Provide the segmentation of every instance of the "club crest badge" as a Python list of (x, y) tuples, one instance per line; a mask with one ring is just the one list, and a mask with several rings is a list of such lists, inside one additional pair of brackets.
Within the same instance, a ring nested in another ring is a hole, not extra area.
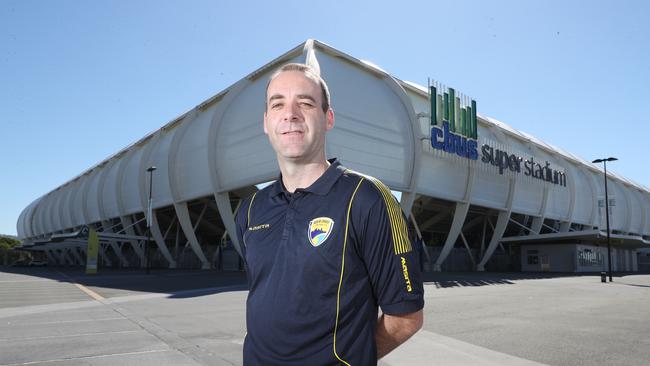
[(331, 218), (325, 217), (319, 217), (314, 219), (309, 222), (308, 233), (308, 237), (310, 242), (312, 246), (317, 247), (321, 245), (329, 236), (333, 228), (334, 222)]

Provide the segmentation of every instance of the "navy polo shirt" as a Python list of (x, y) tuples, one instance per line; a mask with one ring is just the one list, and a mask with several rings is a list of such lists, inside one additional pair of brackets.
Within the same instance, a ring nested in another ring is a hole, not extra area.
[(376, 365), (375, 330), (378, 318), (378, 306), (384, 313), (393, 315), (415, 312), (423, 308), (423, 292), (417, 253), (413, 250), (402, 211), (387, 187), (377, 180), (346, 169), (336, 160), (331, 160), (331, 165), (320, 178), (309, 187), (290, 193), (284, 189), (281, 178), (244, 201), (238, 210), (236, 221), (248, 276), (249, 288), (246, 313), (247, 333), (244, 344), (244, 365)]

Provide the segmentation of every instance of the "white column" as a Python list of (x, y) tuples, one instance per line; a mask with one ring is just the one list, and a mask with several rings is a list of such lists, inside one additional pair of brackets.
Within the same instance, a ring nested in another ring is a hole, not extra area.
[(502, 238), (510, 218), (510, 211), (500, 211), (498, 217), (497, 223), (496, 225), (490, 242), (483, 257), (477, 267), (477, 271), (485, 271), (485, 265), (490, 258), (496, 248), (499, 244)]
[[(133, 222), (129, 216), (120, 216), (120, 220), (122, 224), (124, 234), (135, 236), (135, 232), (133, 228)], [(145, 264), (144, 259), (144, 251), (140, 241), (136, 240), (129, 240), (128, 243), (130, 243), (139, 259), (141, 265), (143, 268)]]
[(101, 259), (106, 266), (110, 267), (112, 266), (112, 262), (108, 256), (105, 250), (104, 244), (100, 243), (99, 242), (98, 248), (99, 250), (98, 251), (101, 258)]
[(220, 216), (228, 234), (232, 241), (234, 247), (241, 257), (242, 254), (241, 248), (236, 231), (236, 227), (234, 215), (230, 201), (228, 192), (215, 193), (215, 199)]
[(45, 250), (45, 253), (48, 258), (48, 263), (51, 263), (55, 265), (59, 264), (57, 259), (55, 255), (53, 255), (53, 250), (49, 249), (50, 250)]
[(167, 260), (169, 264), (169, 268), (176, 268), (176, 261), (172, 257), (167, 247), (160, 229), (154, 209), (152, 211), (151, 233), (157, 246), (163, 257)]
[(439, 256), (434, 264), (433, 271), (441, 271), (441, 265), (446, 259), (458, 238), (466, 218), (470, 204), (466, 203), (457, 202), (456, 204), (453, 221), (444, 245)]
[(482, 258), (477, 267), (477, 271), (485, 271), (485, 265), (492, 255), (497, 246), (499, 245), (504, 233), (510, 218), (513, 203), (516, 183), (517, 182), (516, 178), (511, 178), (509, 181), (509, 189), (506, 204), (506, 210), (499, 212), (497, 223), (494, 229), (492, 237), (488, 246)]
[[(124, 256), (121, 249), (115, 240), (109, 240), (109, 244), (111, 248), (115, 253), (117, 256), (121, 266), (126, 267), (130, 266), (127, 260)], [(109, 222), (103, 221), (102, 220), (101, 225), (101, 226), (104, 232), (110, 233), (114, 233), (114, 230), (111, 229), (111, 226)]]
[[(185, 236), (189, 242), (192, 249), (195, 254), (202, 263), (201, 269), (210, 269), (210, 264), (202, 250), (194, 231), (186, 201), (181, 203), (174, 203), (174, 207), (176, 212), (179, 223), (182, 229)], [(160, 235), (161, 240), (163, 235)]]
[(77, 247), (70, 247), (72, 248), (68, 248), (70, 253), (71, 253), (73, 258), (76, 260), (76, 264), (83, 266), (85, 262), (81, 257), (78, 252), (77, 249)]

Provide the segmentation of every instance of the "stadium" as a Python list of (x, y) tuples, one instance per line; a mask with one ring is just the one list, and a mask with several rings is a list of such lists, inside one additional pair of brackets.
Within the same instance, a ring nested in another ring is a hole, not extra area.
[(326, 148), (328, 157), (338, 157), (345, 166), (380, 179), (395, 193), (417, 240), (422, 244), (423, 269), (427, 271), (515, 271), (600, 272), (608, 267), (606, 210), (609, 214), (612, 271), (633, 272), (650, 266), (646, 252), (650, 245), (650, 189), (610, 172), (604, 173), (601, 167), (478, 112), (476, 102), (452, 88), (431, 81), (426, 87), (398, 79), (382, 69), (315, 40), (309, 40), (272, 61), (172, 121), (32, 202), (21, 212), (16, 226), (22, 249), (47, 260), (52, 265), (82, 266), (86, 264), (89, 230), (98, 234), (99, 267), (135, 267), (223, 269), (242, 270), (233, 217), (241, 201), (280, 175), (274, 153), (262, 129), (266, 83), (271, 73), (285, 62), (307, 63), (318, 69), (330, 87), (337, 126), (329, 134)]

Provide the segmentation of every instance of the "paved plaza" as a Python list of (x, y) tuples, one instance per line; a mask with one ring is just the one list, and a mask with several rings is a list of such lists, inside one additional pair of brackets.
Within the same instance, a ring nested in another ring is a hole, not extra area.
[[(79, 269), (59, 268), (20, 268), (0, 267), (0, 365), (241, 365), (246, 289), (244, 274), (235, 272), (153, 270), (149, 275), (140, 270), (102, 270), (95, 276), (86, 276)], [(411, 340), (380, 362), (382, 366), (407, 365), (648, 365), (650, 358), (650, 275), (617, 275), (612, 283), (603, 284), (597, 276), (472, 273), (428, 273), (425, 288), (425, 327)]]

